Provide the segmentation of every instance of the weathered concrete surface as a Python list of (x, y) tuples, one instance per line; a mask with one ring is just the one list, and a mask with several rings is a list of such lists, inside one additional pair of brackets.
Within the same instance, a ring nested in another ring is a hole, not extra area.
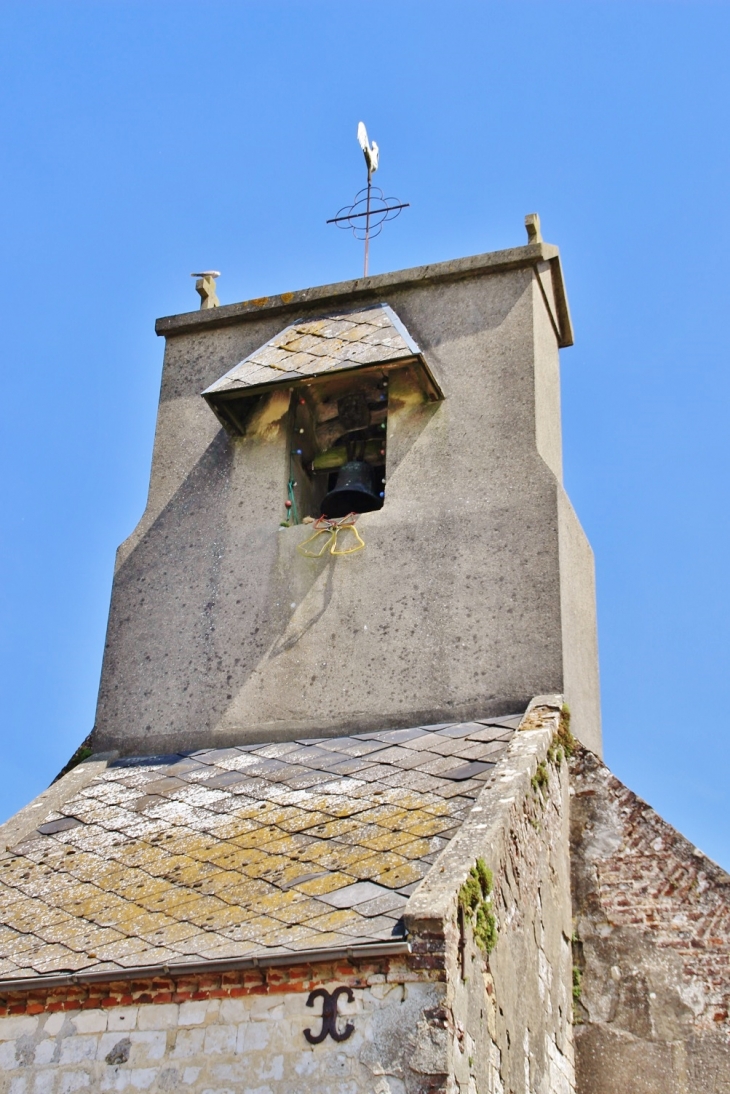
[[(574, 727), (580, 739), (597, 753), (601, 751), (600, 725), (595, 706), (599, 691), (595, 583), (593, 552), (565, 491), (559, 485), (557, 499), (563, 682), (560, 690), (568, 697)], [(562, 485), (562, 452), (559, 357), (557, 336), (560, 312), (549, 263), (538, 264), (533, 285), (533, 309), (535, 358), (540, 364), (535, 369), (535, 438), (538, 452), (555, 476), (557, 483)]]
[[(490, 783), (482, 793), (472, 813), (409, 901), (404, 918), (413, 938), (414, 954), (445, 952), (448, 990), (445, 1001), (454, 1033), (451, 1067), (458, 1090), (485, 1094), (570, 1094), (575, 1090), (571, 1015), (571, 927), (567, 761), (555, 738), (560, 718), (560, 697), (543, 697), (533, 706)], [(496, 920), (497, 943), (488, 957), (475, 944), (472, 930), (459, 914), (459, 893), (473, 864), (481, 857), (493, 872), (495, 884), (490, 903)]]
[[(393, 375), (390, 388), (385, 505), (358, 520), (367, 549), (350, 558), (304, 559), (295, 548), (309, 533), (305, 526), (279, 530), (289, 471), (288, 396), (285, 392), (268, 396), (247, 436), (234, 440), (223, 431), (199, 393), (298, 316), (323, 314), (321, 298), (307, 307), (301, 294), (288, 305), (224, 307), (170, 321), (148, 507), (137, 529), (119, 551), (94, 739), (96, 748), (135, 754), (467, 719), (521, 710), (536, 693), (564, 691), (573, 708), (575, 732), (595, 749), (601, 747), (591, 554), (561, 493), (557, 337), (561, 328), (555, 249), (541, 245), (511, 251), (509, 262), (479, 264), (456, 275), (448, 262), (418, 280), (411, 272), (368, 281), (367, 299), (389, 304), (418, 343), (446, 397), (439, 405), (414, 405)], [(348, 284), (327, 289), (338, 310), (361, 296)]]
[[(563, 668), (563, 692), (569, 699), (572, 723), (580, 740), (600, 755), (601, 749), (600, 723), (596, 722), (594, 711), (596, 698), (599, 694), (598, 641), (595, 605), (595, 576), (593, 552), (567, 496), (561, 487), (558, 496), (558, 543), (560, 566), (560, 592)], [(586, 732), (585, 726), (598, 727), (598, 733), (593, 730)]]
[(730, 1091), (730, 876), (708, 859), (626, 787), (592, 754), (583, 750), (573, 759), (571, 816), (573, 896), (576, 938), (575, 951), (579, 998), (576, 1004), (576, 1061), (578, 1094), (684, 1094), (688, 1091), (716, 1094)]
[(449, 261), (275, 295), (222, 306), (214, 314), (202, 315), (197, 311), (159, 318), (155, 328), (158, 334), (166, 336), (234, 325), (251, 316), (271, 316), (315, 306), (322, 312), (334, 302), (341, 303), (344, 298), (359, 302), (370, 300), (394, 286), (418, 287), (437, 281), (458, 280), (486, 272), (504, 272), (519, 268), (530, 262), (541, 267), (546, 263), (550, 266), (551, 286), (556, 312), (559, 347), (571, 346), (573, 342), (572, 325), (563, 281), (558, 247), (541, 241), (530, 241), (527, 246), (474, 255)]

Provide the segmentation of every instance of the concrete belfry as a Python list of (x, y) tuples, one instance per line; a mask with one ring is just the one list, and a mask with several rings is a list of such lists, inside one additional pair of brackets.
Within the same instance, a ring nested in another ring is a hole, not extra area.
[[(558, 350), (573, 343), (558, 249), (539, 240), (531, 223), (533, 241), (524, 247), (162, 319), (157, 325), (166, 347), (148, 506), (138, 526), (119, 549), (93, 745), (128, 755), (347, 733), (514, 713), (541, 693), (565, 693), (580, 740), (600, 752), (599, 690), (592, 553), (562, 486)], [(347, 383), (350, 394), (378, 380), (386, 393), (383, 507), (357, 519), (366, 549), (350, 557), (303, 558), (297, 548), (312, 532), (306, 523), (282, 527), (289, 482), (296, 482), (301, 511), (317, 516), (313, 467), (330, 459), (320, 415), (329, 385)], [(307, 402), (316, 419), (301, 426), (297, 408)], [(306, 433), (314, 447), (300, 459), (295, 452)]]

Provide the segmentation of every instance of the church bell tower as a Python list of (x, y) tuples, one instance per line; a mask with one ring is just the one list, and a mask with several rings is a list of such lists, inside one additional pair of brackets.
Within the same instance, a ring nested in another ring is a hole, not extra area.
[(118, 550), (93, 749), (137, 755), (352, 733), (521, 712), (535, 694), (563, 693), (572, 710), (574, 731), (591, 749), (601, 750), (593, 555), (562, 485), (559, 350), (573, 342), (558, 248), (543, 242), (530, 217), (528, 246), (159, 319), (165, 354), (148, 505), (136, 529)]

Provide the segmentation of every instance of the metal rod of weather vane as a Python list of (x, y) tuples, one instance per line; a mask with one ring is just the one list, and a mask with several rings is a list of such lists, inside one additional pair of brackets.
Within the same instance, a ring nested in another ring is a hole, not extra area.
[(366, 212), (366, 231), (365, 238), (364, 261), (364, 277), (368, 277), (369, 243), (370, 213), (371, 183), (371, 171), (368, 169), (367, 199)]

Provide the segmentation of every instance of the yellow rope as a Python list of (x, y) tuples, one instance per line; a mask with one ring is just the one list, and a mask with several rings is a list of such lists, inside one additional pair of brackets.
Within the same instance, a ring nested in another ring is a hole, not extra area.
[[(351, 513), (346, 516), (338, 519), (319, 518), (315, 521), (313, 534), (307, 539), (297, 546), (297, 550), (306, 557), (313, 558), (322, 558), (327, 551), (334, 556), (342, 556), (354, 553), (362, 549), (366, 546), (355, 525), (358, 514)], [(357, 542), (355, 546), (344, 549), (337, 549), (338, 535), (348, 533), (353, 533)], [(326, 537), (324, 542), (319, 551), (306, 550), (307, 546), (313, 543), (321, 536)]]

